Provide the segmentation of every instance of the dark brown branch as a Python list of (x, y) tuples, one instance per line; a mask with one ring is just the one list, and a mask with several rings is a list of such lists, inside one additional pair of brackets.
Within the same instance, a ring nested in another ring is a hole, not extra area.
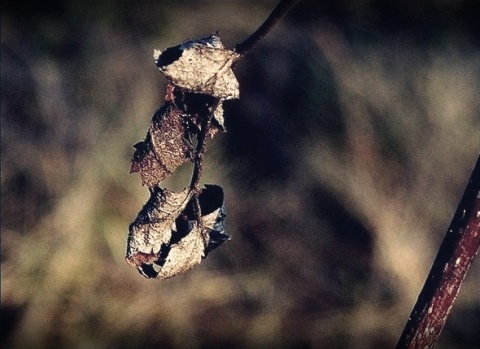
[(410, 348), (432, 348), (438, 339), (467, 272), (480, 246), (480, 158), (479, 156), (463, 196), (441, 245), (425, 284), (411, 313), (404, 330), (396, 347), (397, 349)]
[(202, 119), (201, 124), (201, 129), (197, 137), (197, 142), (194, 155), (194, 167), (190, 184), (190, 188), (194, 193), (194, 205), (193, 207), (195, 216), (200, 227), (201, 223), (201, 211), (200, 204), (198, 198), (200, 191), (200, 186), (199, 184), (203, 168), (203, 160), (206, 150), (206, 144), (207, 138), (211, 123), (211, 115), (209, 115)]
[(194, 168), (190, 184), (190, 189), (199, 192), (199, 183), (202, 172), (203, 160), (206, 150), (206, 144), (208, 132), (210, 128), (211, 120), (211, 116), (209, 115), (203, 119), (201, 125), (201, 129), (197, 137), (197, 142), (194, 155)]
[(299, 0), (281, 0), (269, 16), (257, 30), (244, 41), (241, 43), (236, 45), (234, 49), (239, 54), (243, 55), (249, 51), (271, 30), (280, 18), (288, 12)]
[[(244, 41), (236, 46), (234, 50), (238, 53), (242, 55), (253, 48), (274, 26), (282, 16), (286, 14), (291, 7), (301, 0), (281, 0), (267, 18), (257, 30)], [(206, 138), (210, 127), (211, 118), (209, 117), (202, 121), (202, 129), (198, 136), (194, 162), (194, 169), (191, 180), (190, 189), (197, 191), (199, 191), (199, 181), (201, 176), (203, 159), (205, 151)]]

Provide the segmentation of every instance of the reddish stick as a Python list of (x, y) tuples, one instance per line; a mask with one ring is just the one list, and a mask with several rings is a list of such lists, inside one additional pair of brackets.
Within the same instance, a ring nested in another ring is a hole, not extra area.
[(410, 348), (433, 348), (438, 339), (467, 272), (480, 246), (480, 156), (476, 163), (472, 174), (463, 196), (445, 236), (424, 286), (412, 311), (397, 345), (397, 349)]

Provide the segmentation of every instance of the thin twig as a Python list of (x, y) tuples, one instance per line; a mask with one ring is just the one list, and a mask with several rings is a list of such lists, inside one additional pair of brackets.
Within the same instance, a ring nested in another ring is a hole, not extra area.
[[(211, 114), (205, 118), (202, 118), (201, 130), (197, 137), (197, 142), (195, 151), (194, 168), (190, 184), (190, 188), (194, 194), (194, 213), (199, 224), (201, 224), (201, 210), (198, 198), (200, 191), (199, 181), (202, 173), (203, 159), (206, 149), (205, 149), (207, 137), (211, 122)], [(261, 26), (243, 42), (237, 45), (234, 50), (239, 54), (243, 55), (254, 47), (273, 27), (280, 18), (292, 7), (300, 0), (281, 0)]]
[(210, 128), (211, 122), (211, 115), (206, 115), (201, 121), (201, 128), (199, 133), (197, 137), (197, 142), (195, 150), (194, 159), (194, 167), (190, 184), (190, 188), (193, 192), (194, 205), (193, 206), (195, 216), (200, 227), (201, 221), (201, 209), (198, 197), (200, 192), (200, 186), (199, 184), (203, 168), (203, 160), (206, 150), (206, 146), (207, 136)]
[(201, 129), (197, 137), (197, 142), (194, 155), (194, 168), (190, 184), (190, 189), (198, 191), (199, 189), (199, 183), (202, 171), (203, 161), (204, 155), (206, 151), (206, 145), (207, 137), (211, 122), (211, 116), (209, 115), (202, 119), (201, 124)]
[(479, 156), (468, 184), (439, 250), (424, 286), (412, 311), (402, 334), (396, 347), (397, 349), (412, 348), (432, 348), (436, 343), (445, 324), (450, 311), (459, 291), (461, 285), (474, 258), (480, 247), (480, 156)]
[(290, 10), (299, 0), (281, 0), (269, 16), (257, 30), (244, 41), (241, 43), (236, 45), (234, 49), (236, 52), (242, 55), (246, 54), (249, 51), (271, 30), (278, 20)]
[[(234, 50), (238, 53), (243, 55), (254, 47), (273, 27), (280, 18), (292, 7), (300, 0), (281, 0), (260, 27), (244, 41), (236, 46)], [(194, 162), (194, 169), (191, 180), (190, 187), (193, 191), (199, 192), (199, 182), (201, 175), (203, 158), (205, 151), (206, 138), (207, 136), (211, 121), (211, 116), (210, 116), (202, 120), (201, 130), (198, 136)]]

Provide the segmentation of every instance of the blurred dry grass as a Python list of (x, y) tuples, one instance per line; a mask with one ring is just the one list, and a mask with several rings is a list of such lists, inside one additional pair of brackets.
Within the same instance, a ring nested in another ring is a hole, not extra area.
[[(189, 273), (164, 282), (145, 280), (124, 262), (127, 229), (148, 196), (137, 175), (128, 175), (132, 145), (144, 137), (151, 115), (160, 104), (165, 82), (152, 63), (151, 51), (218, 30), (227, 45), (233, 46), (257, 28), (275, 4), (271, 2), (78, 2), (58, 1), (34, 5), (2, 2), (2, 122), (1, 126), (2, 270), (2, 345), (13, 348), (82, 347), (151, 348), (259, 347), (352, 348), (392, 347), (398, 338), (433, 259), (480, 148), (480, 50), (466, 2), (430, 8), (416, 7), (381, 8), (368, 1), (330, 7), (304, 1), (237, 67), (242, 99), (226, 106), (227, 133), (216, 137), (207, 154), (204, 182), (224, 185), (227, 197), (227, 227), (233, 239)], [(480, 340), (477, 330), (480, 323), (479, 264), (476, 260), (469, 274), (439, 343), (439, 348), (474, 348)], [(165, 185), (182, 189), (189, 177), (188, 167)]]

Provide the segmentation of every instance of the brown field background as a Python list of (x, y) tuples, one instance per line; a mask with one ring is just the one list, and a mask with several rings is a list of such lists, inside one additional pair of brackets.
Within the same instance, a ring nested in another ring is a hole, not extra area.
[[(480, 148), (480, 32), (474, 1), (404, 2), (347, 1), (326, 5), (312, 1), (301, 1), (236, 68), (242, 99), (225, 103), (226, 133), (217, 135), (208, 147), (203, 182), (224, 186), (228, 213), (225, 226), (232, 239), (189, 272), (166, 281), (144, 279), (124, 261), (128, 226), (149, 196), (138, 175), (129, 173), (132, 145), (144, 137), (152, 115), (161, 104), (166, 82), (152, 60), (153, 49), (173, 46), (188, 38), (205, 37), (218, 29), (225, 45), (231, 48), (252, 33), (273, 9), (276, 2), (204, 1), (2, 1), (1, 27), (1, 345), (5, 348), (384, 348), (395, 346), (461, 195)], [(480, 343), (480, 261), (473, 263), (438, 344), (438, 348), (476, 348)], [(191, 167), (186, 165), (164, 183), (167, 188), (181, 189), (188, 184)]]

